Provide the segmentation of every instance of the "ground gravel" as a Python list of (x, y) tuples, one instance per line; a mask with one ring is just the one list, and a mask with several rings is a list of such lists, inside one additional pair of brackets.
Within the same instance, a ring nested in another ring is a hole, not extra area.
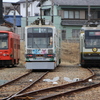
[(22, 75), (23, 75), (29, 71), (31, 70), (27, 70), (24, 66), (16, 66), (18, 67), (9, 68), (5, 68), (0, 70), (0, 80), (5, 80), (9, 81), (14, 79)]
[(96, 87), (94, 88), (90, 88), (89, 90), (85, 90), (80, 92), (74, 93), (67, 95), (62, 96), (58, 98), (58, 97), (54, 99), (51, 100), (100, 100), (100, 87)]
[[(71, 83), (72, 82), (64, 80), (64, 77), (69, 78), (71, 80), (73, 80), (75, 78), (79, 78), (79, 80), (82, 80), (90, 76), (91, 74), (92, 76), (91, 72), (90, 72), (86, 69), (83, 68), (79, 66), (74, 65), (70, 66), (72, 65), (68, 66), (70, 65), (66, 66), (63, 66), (61, 65), (54, 70), (55, 71), (49, 72), (38, 84), (34, 84), (36, 85), (32, 88), (28, 90), (31, 91), (32, 91), (36, 90), (50, 87), (54, 86), (58, 86), (59, 85)], [(58, 77), (60, 78), (56, 81), (57, 83), (58, 84), (54, 84), (54, 82), (44, 81), (44, 79), (48, 79), (52, 80), (57, 77)]]
[[(77, 43), (71, 43), (63, 42), (62, 45), (62, 50), (61, 54), (62, 62), (60, 65), (62, 67), (58, 67), (53, 73), (53, 71), (51, 72), (45, 77), (42, 79), (51, 79), (51, 80), (55, 77), (59, 77), (60, 79), (56, 82), (59, 84), (54, 84), (51, 82), (43, 82), (45, 81), (41, 80), (40, 84), (36, 84), (35, 88), (34, 89), (36, 90), (41, 88), (39, 87), (44, 88), (54, 86), (62, 84), (70, 83), (66, 81), (64, 81), (64, 77), (67, 77), (71, 79), (75, 78), (84, 79), (92, 74), (88, 72), (87, 69), (83, 68), (79, 66), (75, 66), (79, 64), (79, 44)], [(21, 57), (20, 64), (18, 64), (24, 67), (21, 67), (7, 68), (0, 70), (0, 80), (10, 80), (15, 79), (15, 78), (20, 76), (28, 72), (30, 70), (27, 70), (24, 66), (24, 60), (25, 62), (24, 53), (24, 49), (22, 45), (21, 48), (21, 55), (20, 53)], [(100, 87), (95, 87), (97, 88), (93, 88), (83, 92), (77, 93), (79, 94), (74, 94), (67, 96), (62, 96), (61, 98), (53, 99), (56, 100), (100, 100)], [(24, 45), (24, 41), (22, 44)]]

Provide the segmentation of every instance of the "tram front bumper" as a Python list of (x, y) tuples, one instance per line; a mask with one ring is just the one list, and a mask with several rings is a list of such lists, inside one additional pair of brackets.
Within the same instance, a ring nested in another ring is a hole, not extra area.
[(28, 69), (54, 69), (56, 66), (55, 62), (26, 62), (25, 66), (27, 70)]

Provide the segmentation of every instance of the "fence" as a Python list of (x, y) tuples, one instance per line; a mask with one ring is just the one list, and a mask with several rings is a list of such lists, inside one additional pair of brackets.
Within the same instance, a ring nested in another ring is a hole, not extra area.
[(25, 40), (25, 28), (23, 27), (17, 27), (15, 31), (16, 34), (17, 32), (20, 36), (20, 40)]
[(79, 38), (70, 38), (63, 40), (64, 42), (71, 43), (79, 43), (80, 39), (79, 41)]

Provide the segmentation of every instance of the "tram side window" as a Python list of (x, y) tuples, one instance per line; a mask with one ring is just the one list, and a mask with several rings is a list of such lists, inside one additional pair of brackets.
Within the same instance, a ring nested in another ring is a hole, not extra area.
[(18, 45), (18, 49), (20, 49), (20, 45)]
[(50, 37), (50, 43), (48, 44), (53, 45), (53, 37)]
[(19, 40), (17, 38), (16, 42), (17, 40), (16, 44), (18, 50), (19, 48)]
[(0, 48), (3, 49), (7, 49), (8, 47), (8, 41), (7, 37), (1, 37), (0, 40)]
[(17, 49), (20, 49), (20, 41), (21, 40), (17, 39)]
[(16, 39), (14, 39), (14, 49), (16, 49)]
[(13, 48), (13, 43), (12, 45), (13, 41), (13, 40), (12, 37), (10, 43), (11, 41), (10, 45), (11, 43), (11, 48)]

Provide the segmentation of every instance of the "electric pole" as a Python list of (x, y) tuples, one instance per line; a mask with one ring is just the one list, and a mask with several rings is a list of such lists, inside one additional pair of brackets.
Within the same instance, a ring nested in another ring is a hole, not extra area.
[(90, 11), (90, 5), (88, 5), (88, 21), (90, 21), (91, 14)]
[(52, 3), (52, 15), (51, 22), (53, 23), (54, 22), (53, 17), (53, 11), (54, 7), (53, 0), (51, 1)]
[(26, 0), (26, 26), (28, 26), (28, 0)]
[(0, 24), (4, 23), (3, 22), (3, 2), (4, 1), (0, 0)]

